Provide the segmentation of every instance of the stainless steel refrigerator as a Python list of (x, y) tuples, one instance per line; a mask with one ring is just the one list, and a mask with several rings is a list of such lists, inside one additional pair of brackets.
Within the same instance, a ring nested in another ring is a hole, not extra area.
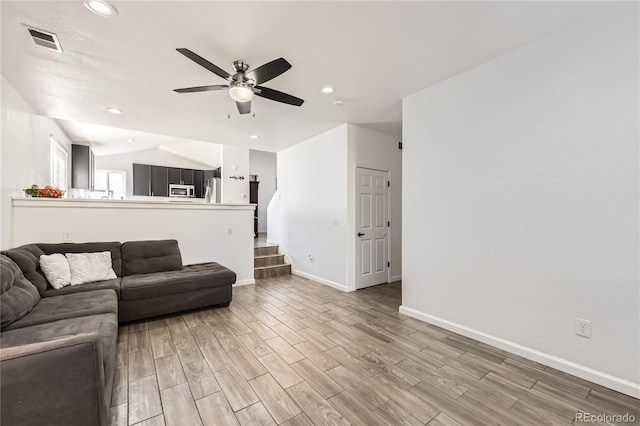
[(221, 178), (214, 177), (206, 180), (205, 185), (205, 203), (221, 203)]

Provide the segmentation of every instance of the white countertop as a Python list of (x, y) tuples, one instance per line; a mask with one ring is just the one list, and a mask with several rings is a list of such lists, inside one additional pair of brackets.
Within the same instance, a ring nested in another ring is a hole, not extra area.
[(64, 198), (22, 197), (12, 197), (12, 205), (15, 207), (36, 207), (89, 208), (135, 208), (158, 209), (199, 209), (222, 210), (255, 210), (255, 204), (237, 204), (207, 203), (200, 201), (182, 199), (170, 200), (136, 200), (98, 199)]

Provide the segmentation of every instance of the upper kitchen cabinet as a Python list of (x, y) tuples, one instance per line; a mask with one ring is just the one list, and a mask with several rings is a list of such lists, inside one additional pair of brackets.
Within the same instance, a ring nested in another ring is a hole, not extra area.
[(191, 169), (183, 169), (179, 168), (169, 167), (168, 170), (168, 174), (169, 184), (195, 185), (195, 170)]
[(151, 196), (151, 165), (139, 164), (133, 163), (133, 195), (146, 196)]
[(82, 145), (72, 144), (71, 169), (72, 169), (71, 184), (71, 188), (94, 190), (94, 169), (95, 167), (94, 154), (90, 146)]
[(151, 166), (151, 196), (160, 196), (169, 197), (168, 185), (169, 187), (168, 167), (158, 166)]
[(149, 165), (139, 164), (133, 163), (133, 195), (148, 196), (161, 196), (168, 197), (169, 174), (168, 167)]

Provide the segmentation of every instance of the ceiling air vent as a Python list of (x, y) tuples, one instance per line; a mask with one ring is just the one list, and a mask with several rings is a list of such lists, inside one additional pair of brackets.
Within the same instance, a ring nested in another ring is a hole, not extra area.
[(58, 52), (62, 52), (62, 49), (56, 34), (26, 26), (28, 31), (35, 44)]

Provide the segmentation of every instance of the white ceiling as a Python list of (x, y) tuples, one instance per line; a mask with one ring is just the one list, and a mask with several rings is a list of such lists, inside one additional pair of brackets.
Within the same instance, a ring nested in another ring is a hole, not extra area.
[[(348, 121), (401, 137), (401, 98), (578, 21), (608, 6), (602, 2), (312, 2), (112, 1), (120, 15), (107, 20), (88, 11), (80, 1), (1, 1), (1, 46), (2, 74), (39, 114), (57, 118), (75, 139), (90, 139), (103, 148), (112, 143), (114, 149), (134, 149), (123, 140), (114, 142), (101, 132), (92, 132), (86, 123), (184, 140), (245, 145), (254, 149), (278, 151)], [(233, 60), (242, 59), (253, 68), (282, 56), (294, 66), (291, 70), (264, 85), (307, 100), (300, 108), (258, 98), (254, 102), (255, 117), (239, 115), (224, 92), (177, 94), (171, 89), (201, 85), (224, 84), (223, 80), (174, 51), (183, 46), (230, 72)], [(63, 55), (34, 45), (23, 24), (54, 32), (59, 38), (64, 51)], [(319, 88), (328, 83), (336, 87), (334, 95), (322, 95)], [(105, 112), (107, 105), (122, 108), (125, 114), (117, 116)], [(344, 99), (344, 107), (333, 106), (333, 99)], [(261, 135), (257, 142), (248, 138), (254, 133)]]

